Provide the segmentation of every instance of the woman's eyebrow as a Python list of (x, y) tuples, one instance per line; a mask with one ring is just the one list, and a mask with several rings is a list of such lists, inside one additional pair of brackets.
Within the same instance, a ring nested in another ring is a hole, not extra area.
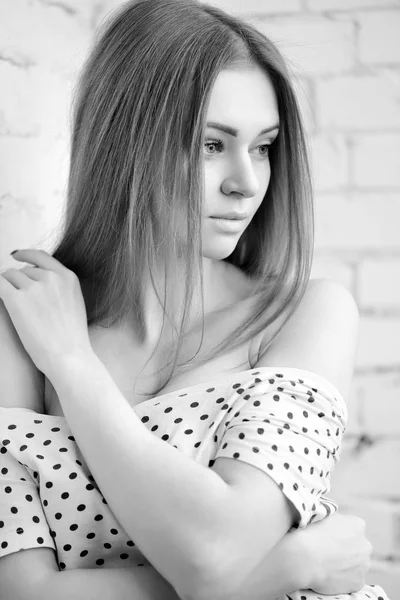
[[(239, 134), (238, 130), (226, 125), (221, 124), (217, 122), (207, 122), (207, 126), (213, 128), (218, 129), (235, 137)], [(279, 124), (277, 123), (259, 132), (259, 134), (255, 137), (258, 137), (264, 134), (268, 133), (277, 129), (279, 129)]]

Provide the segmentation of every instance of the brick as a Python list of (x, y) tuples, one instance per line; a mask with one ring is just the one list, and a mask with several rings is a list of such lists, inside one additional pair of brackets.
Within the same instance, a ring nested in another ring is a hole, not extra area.
[(400, 318), (391, 317), (385, 318), (361, 316), (360, 322), (359, 339), (356, 361), (357, 368), (400, 368)]
[(358, 377), (356, 373), (353, 377), (348, 395), (345, 399), (348, 411), (348, 418), (346, 428), (346, 436), (361, 435), (363, 431), (362, 428), (362, 413), (361, 415), (362, 408), (360, 400), (361, 400), (360, 396), (358, 393)]
[(308, 15), (294, 18), (270, 18), (256, 23), (257, 27), (275, 42), (289, 62), (294, 71), (306, 74), (316, 74), (339, 73), (350, 70), (355, 64), (355, 37), (353, 23), (346, 21), (336, 21), (324, 16)]
[(354, 391), (354, 377), (349, 392), (345, 400), (348, 411), (348, 416), (346, 428), (346, 436), (362, 435), (361, 422), (361, 413), (360, 415), (361, 408), (359, 400), (357, 396)]
[[(95, 0), (87, 0), (86, 2), (82, 2), (82, 0), (59, 0), (58, 2), (54, 2), (54, 0), (38, 0), (43, 4), (54, 7), (68, 15), (73, 16), (80, 15), (87, 19), (90, 17), (96, 4)], [(105, 0), (107, 5), (112, 3), (111, 0)], [(120, 0), (118, 4), (121, 4)]]
[(32, 202), (36, 202), (36, 197), (38, 204), (51, 203), (50, 199), (52, 192), (60, 192), (65, 190), (68, 165), (68, 153), (67, 140), (59, 140), (40, 138), (34, 138), (28, 139), (8, 137), (0, 137), (0, 163), (2, 167), (1, 189), (3, 193)]
[(4, 55), (9, 59), (18, 63), (39, 64), (53, 70), (71, 75), (74, 75), (86, 56), (91, 38), (91, 32), (88, 25), (80, 20), (77, 16), (50, 4), (25, 2), (27, 0), (13, 0), (13, 2), (0, 2), (0, 56)]
[(17, 197), (24, 197), (29, 200), (33, 199), (36, 190), (40, 189), (40, 163), (43, 150), (40, 140), (34, 138), (26, 139), (2, 137), (0, 140), (0, 163), (2, 166), (2, 174), (1, 185), (2, 193)]
[(358, 282), (359, 304), (361, 308), (368, 309), (385, 309), (400, 310), (400, 259), (395, 259), (386, 258), (379, 260), (365, 260), (360, 266), (358, 272)]
[(331, 10), (340, 10), (352, 12), (354, 10), (360, 8), (377, 8), (392, 7), (400, 5), (399, 0), (306, 0), (306, 7), (312, 10), (320, 11)]
[(268, 0), (268, 2), (264, 2), (259, 0), (247, 0), (244, 3), (243, 0), (205, 0), (205, 2), (217, 7), (221, 8), (227, 12), (241, 15), (262, 14), (275, 14), (297, 12), (302, 10), (302, 4), (301, 0), (285, 0), (283, 3), (282, 0)]
[(53, 192), (47, 203), (40, 204), (37, 199), (17, 198), (7, 194), (1, 194), (0, 201), (0, 208), (2, 216), (0, 223), (0, 262), (1, 268), (15, 267), (16, 263), (10, 256), (10, 252), (17, 248), (41, 248), (49, 251), (53, 248), (60, 235), (60, 226), (63, 214), (64, 194)]
[(394, 11), (373, 12), (365, 14), (358, 14), (357, 19), (359, 26), (359, 56), (362, 63), (369, 64), (383, 64), (400, 62), (400, 45), (399, 41), (400, 23), (400, 10)]
[(67, 132), (71, 98), (71, 85), (67, 79), (55, 73), (49, 73), (39, 67), (33, 67), (26, 69), (16, 67), (6, 62), (0, 63), (0, 81), (13, 92), (0, 95), (0, 114), (2, 115), (0, 127), (0, 133), (21, 136), (29, 136), (43, 134), (56, 136)]
[(346, 287), (350, 291), (352, 291), (354, 286), (354, 273), (352, 267), (345, 262), (333, 257), (325, 256), (319, 256), (315, 255), (313, 260), (311, 278), (324, 278), (331, 279), (340, 283)]
[(42, 137), (36, 138), (9, 137), (0, 137), (1, 188), (0, 193), (0, 261), (7, 259), (10, 251), (19, 247), (31, 247), (38, 242), (42, 248), (44, 243), (49, 243), (54, 237), (61, 217), (65, 194), (69, 160), (67, 139), (60, 137), (58, 139)]
[[(98, 26), (102, 27), (108, 20), (116, 10), (120, 9), (123, 4), (120, 0), (105, 0), (102, 2), (96, 2), (92, 0), (87, 7), (86, 11), (90, 16), (90, 23), (94, 31)], [(82, 4), (82, 0), (68, 0), (68, 2), (72, 2), (78, 6), (76, 6), (77, 10), (80, 10), (80, 5)]]
[(353, 378), (352, 391), (355, 404), (359, 407), (360, 432), (370, 437), (387, 436), (400, 436), (400, 374), (396, 373), (384, 373), (358, 374)]
[(355, 139), (352, 147), (354, 168), (354, 184), (359, 187), (400, 187), (400, 134), (378, 134), (374, 135), (365, 135), (359, 136)]
[(317, 121), (320, 128), (353, 131), (373, 130), (373, 131), (385, 129), (392, 130), (396, 127), (400, 127), (400, 113), (399, 109), (400, 95), (400, 73), (393, 70), (382, 70), (376, 75), (334, 77), (326, 80), (315, 81), (316, 97)]
[(319, 191), (328, 191), (340, 188), (345, 187), (348, 182), (349, 175), (348, 168), (349, 160), (348, 156), (349, 152), (346, 142), (343, 136), (339, 135), (334, 135), (320, 134), (313, 137), (311, 141), (312, 171), (313, 169), (314, 188)]
[(9, 253), (16, 248), (22, 248), (33, 247), (45, 230), (47, 216), (44, 207), (28, 200), (24, 200), (18, 199), (6, 194), (2, 194), (0, 201), (0, 207), (2, 218), (0, 221), (0, 263), (3, 268), (16, 267), (15, 262), (9, 257)]
[(0, 95), (0, 113), (1, 117), (0, 126), (0, 134), (5, 134), (11, 132), (15, 135), (37, 135), (40, 130), (40, 126), (30, 105), (30, 92), (31, 90), (30, 73), (28, 69), (16, 67), (7, 62), (0, 62), (0, 79), (3, 89), (12, 90), (12, 93), (4, 93)]
[[(353, 498), (349, 498), (346, 504), (340, 502), (340, 512), (348, 514), (357, 515), (366, 522), (366, 534), (373, 546), (373, 556), (381, 558), (390, 558), (400, 559), (400, 505), (377, 500), (372, 501), (365, 499)], [(376, 579), (375, 583), (381, 580)]]
[(352, 193), (347, 200), (340, 194), (317, 194), (315, 205), (316, 227), (316, 249), (320, 251), (328, 249), (338, 249), (342, 251), (354, 249), (376, 250), (381, 252), (385, 249), (400, 249), (399, 224), (400, 220), (400, 203), (398, 195), (386, 193), (360, 193)]
[(360, 442), (360, 438), (355, 437), (343, 444), (340, 459), (332, 474), (332, 498), (336, 499), (341, 503), (347, 503), (354, 498), (384, 501), (395, 499), (400, 499), (400, 479), (398, 475), (398, 466), (400, 459), (400, 439), (372, 441), (371, 445)]

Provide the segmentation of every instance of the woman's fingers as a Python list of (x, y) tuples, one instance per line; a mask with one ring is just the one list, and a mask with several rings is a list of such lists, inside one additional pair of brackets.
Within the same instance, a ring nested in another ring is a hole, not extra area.
[(73, 271), (69, 270), (44, 251), (31, 249), (18, 251), (13, 255), (18, 261), (30, 263), (18, 269), (13, 268), (5, 270), (0, 277), (0, 297), (3, 301), (22, 343), (38, 369), (47, 374), (59, 365), (57, 361), (63, 357), (79, 351), (92, 352), (87, 326), (86, 308), (79, 280)]
[(15, 286), (9, 281), (5, 275), (8, 272), (7, 271), (1, 272), (0, 273), (0, 299), (3, 299), (5, 306), (7, 301), (11, 298), (11, 296), (15, 290)]
[(11, 284), (15, 289), (20, 290), (25, 289), (34, 281), (43, 281), (46, 276), (47, 271), (38, 267), (33, 267), (27, 266), (20, 269), (12, 268), (6, 270), (1, 273), (1, 276)]
[(1, 273), (1, 276), (11, 284), (15, 288), (18, 290), (26, 288), (28, 284), (33, 282), (24, 272), (23, 274), (22, 269), (11, 268)]
[(29, 263), (40, 268), (56, 272), (63, 275), (67, 270), (60, 262), (50, 255), (45, 251), (40, 249), (23, 249), (15, 251), (12, 255), (14, 259), (23, 262)]
[(18, 271), (25, 273), (30, 279), (35, 281), (39, 281), (43, 280), (43, 276), (45, 272), (44, 270), (38, 267), (25, 266)]

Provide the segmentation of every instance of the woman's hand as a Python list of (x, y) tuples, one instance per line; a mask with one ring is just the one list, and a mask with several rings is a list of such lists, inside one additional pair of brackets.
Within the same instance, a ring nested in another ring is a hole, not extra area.
[(365, 536), (365, 522), (360, 518), (356, 516), (333, 513), (332, 515), (297, 532), (302, 539), (307, 557), (307, 563), (311, 566), (312, 572), (311, 583), (308, 588), (322, 594), (335, 594), (357, 592), (365, 583), (365, 579), (370, 566), (372, 546)]
[(3, 301), (21, 341), (37, 367), (41, 371), (50, 379), (52, 370), (57, 367), (59, 359), (68, 355), (80, 355), (93, 354), (88, 333), (86, 310), (79, 281), (76, 275), (42, 249), (17, 250), (13, 255), (16, 260), (32, 264), (19, 269), (11, 268), (0, 273), (0, 297)]

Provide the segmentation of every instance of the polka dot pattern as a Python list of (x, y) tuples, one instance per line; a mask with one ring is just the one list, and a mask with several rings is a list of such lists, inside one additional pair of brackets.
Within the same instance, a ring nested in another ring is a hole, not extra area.
[(347, 594), (329, 595), (325, 595), (309, 590), (300, 590), (295, 592), (291, 592), (290, 595), (285, 595), (276, 600), (390, 600), (389, 598), (380, 586), (374, 585), (365, 585), (360, 591)]
[[(39, 547), (48, 547), (56, 550), (60, 569), (89, 568), (148, 565), (148, 561), (121, 528), (111, 512), (88, 469), (64, 418), (42, 415), (40, 420), (32, 418), (36, 413), (22, 409), (0, 409), (0, 443), (9, 440), (0, 456), (0, 556), (24, 549)], [(20, 442), (23, 437), (27, 441), (25, 449)]]
[[(330, 488), (329, 475), (338, 459), (347, 417), (346, 407), (343, 400), (335, 389), (325, 381), (319, 381), (316, 388), (315, 377), (306, 381), (304, 371), (302, 377), (294, 377), (293, 370), (273, 373), (272, 377), (266, 379), (262, 371), (256, 370), (250, 373), (254, 378), (240, 383), (244, 393), (234, 401), (235, 416), (222, 419), (217, 432), (220, 443), (214, 458), (224, 457), (238, 459), (251, 464), (269, 475), (281, 488), (286, 497), (294, 504), (300, 516), (298, 527), (304, 527), (310, 522), (324, 518), (330, 512), (337, 509), (336, 505), (323, 497)], [(309, 467), (317, 463), (320, 467), (312, 472)], [(324, 417), (324, 428), (320, 427)], [(307, 418), (307, 427), (303, 426)], [(334, 405), (335, 411), (330, 410)]]
[[(347, 418), (347, 409), (338, 391), (321, 376), (298, 369), (262, 367), (220, 377), (206, 384), (198, 384), (145, 401), (133, 408), (141, 421), (154, 435), (199, 463), (211, 468), (220, 456), (246, 462), (262, 470), (277, 483), (282, 491), (298, 510), (300, 516), (298, 526), (303, 527), (315, 520), (320, 520), (338, 509), (336, 504), (327, 498), (330, 474), (338, 457)], [(64, 417), (39, 415), (29, 409), (0, 409), (0, 556), (26, 548), (45, 547), (56, 548), (60, 569), (141, 566), (150, 564), (115, 519), (89, 471)], [(352, 600), (387, 598), (382, 590), (376, 586), (379, 594), (375, 596), (371, 586), (365, 586), (370, 596), (351, 594)], [(291, 600), (304, 600), (322, 598), (309, 590), (290, 594)], [(339, 595), (340, 600), (351, 596)]]

